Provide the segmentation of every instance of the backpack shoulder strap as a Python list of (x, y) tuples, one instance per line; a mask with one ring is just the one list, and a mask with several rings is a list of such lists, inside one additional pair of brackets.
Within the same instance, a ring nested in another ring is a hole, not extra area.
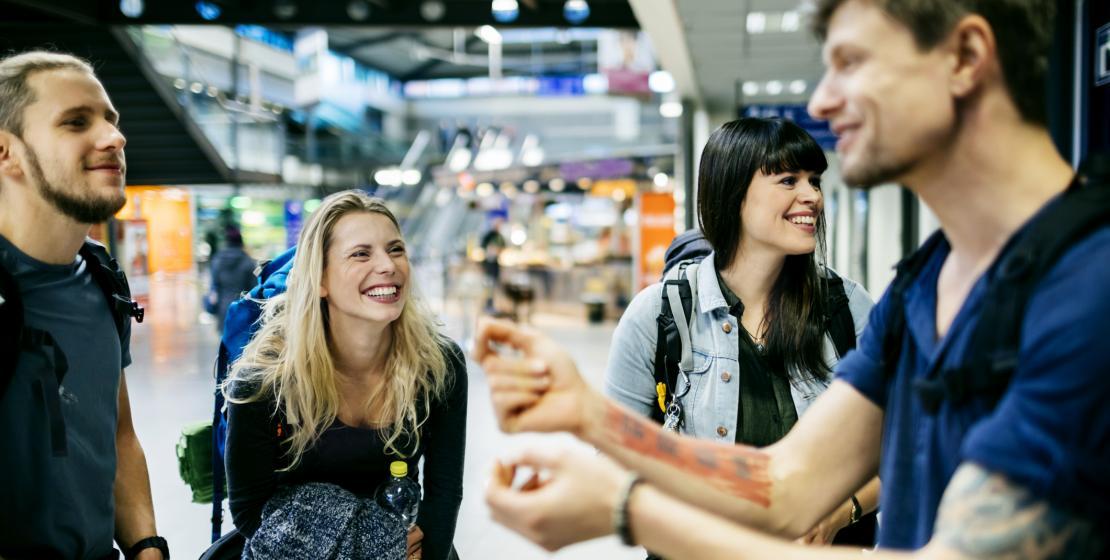
[(662, 423), (667, 401), (674, 398), (678, 387), (678, 377), (693, 368), (692, 349), (690, 335), (697, 290), (697, 272), (699, 264), (697, 261), (687, 261), (679, 264), (674, 270), (666, 275), (661, 291), (662, 299), (660, 313), (657, 317), (657, 337), (653, 375), (656, 383), (659, 406), (652, 409), (652, 418)]
[(14, 278), (4, 266), (0, 263), (0, 399), (4, 396), (14, 374), (18, 356), (20, 351), (20, 335), (22, 331), (24, 316), (22, 301)]
[(109, 304), (121, 341), (124, 337), (126, 321), (132, 318), (141, 323), (145, 316), (145, 309), (131, 298), (130, 288), (125, 275), (117, 260), (111, 257), (103, 245), (91, 239), (86, 239), (78, 252), (86, 262), (94, 279), (100, 287)]
[(896, 265), (896, 276), (888, 289), (886, 321), (881, 361), (881, 366), (886, 375), (892, 377), (895, 373), (905, 329), (905, 293), (919, 275), (926, 264), (935, 252), (948, 244), (942, 230), (938, 230), (925, 240), (919, 249), (905, 258)]
[(856, 347), (855, 324), (851, 311), (849, 298), (847, 297), (843, 279), (827, 268), (828, 274), (826, 281), (826, 317), (827, 331), (833, 342), (839, 358), (843, 358), (848, 352)]
[(1068, 249), (1110, 223), (1110, 184), (1085, 184), (1080, 176), (1052, 207), (1046, 209), (1003, 249), (998, 265), (990, 277), (980, 316), (991, 320), (980, 320), (972, 334), (969, 346), (971, 350), (958, 366), (941, 371), (935, 378), (919, 380), (916, 384), (917, 393), (928, 411), (935, 412), (944, 398), (958, 403), (974, 396), (986, 397), (993, 407), (1008, 386), (1019, 360), (1021, 333), (1027, 306), (1041, 280)]

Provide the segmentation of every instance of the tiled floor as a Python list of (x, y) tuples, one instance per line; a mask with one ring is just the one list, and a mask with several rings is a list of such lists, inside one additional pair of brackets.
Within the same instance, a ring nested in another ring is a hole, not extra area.
[[(212, 369), (218, 341), (214, 326), (198, 313), (198, 287), (193, 276), (161, 278), (152, 282), (146, 322), (134, 328), (132, 343), (133, 362), (126, 373), (137, 432), (146, 451), (159, 530), (170, 542), (175, 558), (195, 558), (208, 546), (210, 506), (190, 503), (190, 493), (178, 474), (174, 447), (183, 425), (211, 418), (213, 384)], [(524, 560), (545, 558), (625, 560), (643, 559), (643, 551), (621, 546), (614, 537), (587, 542), (551, 555), (491, 521), (482, 496), (492, 459), (531, 444), (581, 446), (569, 437), (541, 435), (506, 436), (496, 429), (483, 372), (471, 362), (469, 370), (470, 395), (464, 491), (455, 542), (461, 557), (466, 560)], [(536, 314), (533, 324), (575, 350), (578, 364), (591, 381), (600, 385), (613, 324), (589, 325), (583, 321), (559, 316)], [(462, 320), (452, 307), (442, 315), (448, 333), (458, 340), (462, 335)], [(443, 310), (441, 294), (431, 293), (429, 299), (435, 308)], [(230, 528), (230, 518), (225, 516), (225, 528)]]

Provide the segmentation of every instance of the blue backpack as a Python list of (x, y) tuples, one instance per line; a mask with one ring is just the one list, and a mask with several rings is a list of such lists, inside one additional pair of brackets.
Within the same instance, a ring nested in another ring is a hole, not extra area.
[(233, 363), (242, 355), (243, 349), (257, 330), (265, 301), (274, 296), (285, 292), (288, 275), (293, 265), (296, 248), (292, 247), (261, 267), (257, 285), (242, 297), (231, 304), (226, 315), (215, 371), (216, 389), (214, 393), (212, 464), (213, 495), (212, 504), (212, 542), (217, 541), (221, 537), (223, 512), (222, 505), (225, 495), (225, 479), (224, 460), (228, 423), (224, 397), (220, 388), (227, 376), (229, 365)]

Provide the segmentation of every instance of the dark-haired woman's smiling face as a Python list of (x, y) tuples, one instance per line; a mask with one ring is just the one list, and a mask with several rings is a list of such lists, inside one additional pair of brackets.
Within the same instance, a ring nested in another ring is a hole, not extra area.
[(796, 255), (812, 253), (816, 248), (816, 231), (823, 214), (823, 198), (819, 174), (803, 171), (768, 174), (758, 170), (752, 180), (741, 209), (741, 250), (754, 249), (758, 247), (769, 248), (785, 255)]

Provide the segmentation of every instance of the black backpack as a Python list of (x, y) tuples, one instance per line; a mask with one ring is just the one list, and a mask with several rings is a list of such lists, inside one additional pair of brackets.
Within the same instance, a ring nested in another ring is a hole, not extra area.
[[(1001, 399), (1018, 364), (1021, 334), (1027, 304), (1042, 278), (1068, 249), (1110, 223), (1110, 159), (1096, 156), (1083, 166), (1067, 190), (1048, 207), (1044, 209), (1003, 247), (988, 283), (980, 316), (991, 320), (980, 320), (971, 336), (968, 354), (958, 366), (941, 370), (933, 378), (916, 380), (914, 388), (926, 412), (935, 415), (942, 402), (963, 403), (974, 397), (983, 398), (992, 408)], [(905, 294), (935, 252), (948, 243), (939, 230), (916, 251), (897, 265), (897, 274), (891, 286), (881, 364), (889, 379), (895, 375), (905, 329)]]
[[(667, 411), (677, 406), (677, 399), (682, 397), (689, 384), (684, 382), (679, 393), (679, 378), (681, 371), (692, 368), (692, 348), (689, 337), (696, 288), (688, 281), (688, 276), (696, 274), (696, 267), (713, 249), (700, 230), (687, 230), (675, 238), (665, 253), (661, 310), (657, 318), (657, 341), (653, 375), (656, 383), (658, 406), (652, 408), (652, 419), (669, 428), (678, 428), (675, 423), (682, 420), (676, 415), (667, 426)], [(826, 330), (834, 342), (838, 355), (842, 357), (856, 346), (855, 327), (842, 279), (831, 272), (825, 286), (828, 302), (826, 306)]]
[[(60, 382), (68, 370), (68, 364), (64, 355), (49, 332), (26, 326), (24, 322), (24, 309), (19, 291), (10, 272), (0, 265), (0, 399), (4, 395), (14, 376), (20, 353), (26, 350), (42, 348), (53, 348), (55, 373)], [(117, 261), (110, 257), (105, 247), (92, 239), (86, 239), (79, 251), (89, 268), (90, 272), (107, 299), (122, 345), (126, 330), (127, 321), (134, 317), (140, 324), (144, 317), (144, 309), (132, 299), (126, 278)], [(65, 433), (61, 415), (52, 415), (51, 423), (52, 443), (55, 455), (65, 455)], [(48, 403), (48, 407), (56, 410), (57, 403)]]
[[(25, 326), (22, 301), (13, 277), (4, 267), (0, 265), (0, 397), (5, 393), (15, 369), (19, 352), (30, 344), (49, 340), (48, 344), (53, 345), (49, 333)], [(107, 299), (122, 344), (127, 320), (133, 318), (139, 323), (143, 322), (145, 311), (131, 296), (129, 285), (124, 273), (116, 260), (111, 257), (103, 245), (92, 239), (86, 239), (78, 252), (88, 265), (90, 272)]]

